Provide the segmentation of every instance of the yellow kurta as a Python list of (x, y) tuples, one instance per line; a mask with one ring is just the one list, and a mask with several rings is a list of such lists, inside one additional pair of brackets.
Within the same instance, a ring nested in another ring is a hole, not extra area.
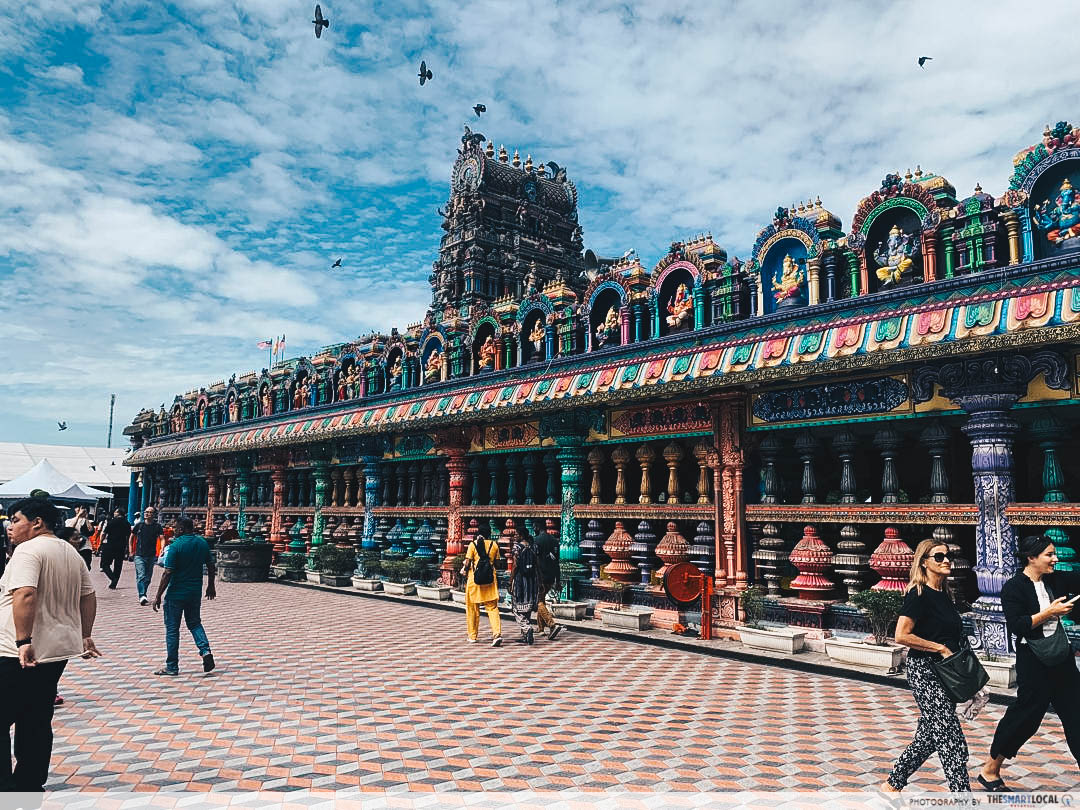
[[(473, 570), (478, 559), (476, 546), (475, 542), (470, 542), (466, 552), (466, 558), (468, 565), (468, 576), (465, 591), (467, 602), (478, 603), (484, 603), (499, 600), (497, 578), (492, 582), (486, 585), (479, 585), (474, 582)], [(486, 540), (486, 550), (493, 565), (500, 556), (498, 544), (491, 540)]]

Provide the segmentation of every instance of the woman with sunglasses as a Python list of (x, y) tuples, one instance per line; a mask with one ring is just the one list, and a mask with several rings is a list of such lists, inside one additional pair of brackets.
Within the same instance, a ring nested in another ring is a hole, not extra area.
[(1004, 759), (1015, 757), (1021, 747), (1038, 729), (1049, 705), (1053, 706), (1063, 726), (1067, 743), (1074, 758), (1080, 763), (1080, 672), (1060, 620), (1072, 610), (1080, 593), (1080, 574), (1054, 570), (1058, 560), (1052, 541), (1044, 535), (1024, 537), (1020, 542), (1017, 555), (1025, 568), (1006, 581), (1001, 590), (1001, 602), (1009, 632), (1017, 637), (1016, 652), (1017, 697), (999, 722), (991, 745), (989, 758), (984, 764), (978, 777), (979, 783), (989, 792), (1011, 792), (999, 775)]
[(956, 711), (956, 705), (945, 691), (931, 664), (958, 651), (963, 638), (962, 620), (946, 590), (946, 579), (951, 570), (951, 559), (948, 545), (925, 539), (917, 547), (910, 571), (909, 582), (896, 627), (895, 640), (910, 649), (907, 660), (907, 677), (921, 712), (913, 740), (900, 756), (882, 789), (887, 792), (899, 792), (905, 787), (909, 779), (934, 751), (938, 752), (951, 792), (970, 792), (967, 744)]

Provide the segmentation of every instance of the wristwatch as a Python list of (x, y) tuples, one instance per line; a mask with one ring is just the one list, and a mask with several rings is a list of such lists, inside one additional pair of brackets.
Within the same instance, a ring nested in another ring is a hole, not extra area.
[(16, 646), (19, 647), (30, 644), (32, 640), (30, 636), (24, 639), (20, 639), (16, 640)]

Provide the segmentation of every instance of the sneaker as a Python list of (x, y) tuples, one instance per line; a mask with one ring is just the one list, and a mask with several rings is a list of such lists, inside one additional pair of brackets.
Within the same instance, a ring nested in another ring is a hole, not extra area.
[(502, 636), (498, 636), (493, 638), (491, 645), (491, 647), (502, 647)]
[(513, 639), (514, 643), (525, 645), (529, 644), (527, 636), (523, 635)]
[(111, 583), (108, 587), (108, 589), (113, 589), (113, 590), (117, 589), (117, 584), (115, 583)]
[(139, 600), (140, 605), (144, 606), (150, 603), (146, 596), (141, 596)]
[(478, 643), (478, 639), (476, 638), (468, 638), (467, 640), (468, 642), (473, 644)]
[(562, 625), (555, 624), (550, 630), (548, 634), (548, 640), (554, 640), (558, 635), (562, 628)]
[(153, 674), (161, 676), (178, 676), (178, 671), (167, 670), (165, 667), (154, 672)]
[(216, 665), (214, 658), (212, 653), (209, 653), (202, 657), (203, 661), (203, 671), (208, 673), (214, 669)]

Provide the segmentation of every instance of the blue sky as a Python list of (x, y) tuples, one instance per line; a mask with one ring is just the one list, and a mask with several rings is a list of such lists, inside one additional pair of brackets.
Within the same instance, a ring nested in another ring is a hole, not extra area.
[[(993, 195), (1005, 190), (1014, 153), (1039, 139), (1044, 124), (1080, 117), (1072, 75), (1074, 28), (1029, 6), (992, 3), (823, 4), (672, 2), (322, 2), (332, 27), (317, 41), (310, 26), (314, 3), (271, 0), (109, 3), (92, 0), (0, 1), (0, 286), (0, 344), (8, 369), (0, 410), (0, 441), (104, 444), (109, 394), (118, 393), (115, 438), (141, 407), (155, 407), (175, 394), (266, 365), (255, 341), (286, 332), (291, 355), (421, 319), (431, 296), (426, 281), (441, 232), (436, 209), (448, 196), (450, 169), (465, 121), (511, 151), (564, 165), (577, 185), (585, 245), (606, 256), (633, 248), (650, 267), (673, 241), (708, 231), (733, 255), (744, 256), (777, 206), (819, 196), (848, 228), (858, 202), (889, 172), (920, 166), (948, 177), (963, 197), (978, 182)], [(421, 57), (435, 70), (434, 81), (420, 89), (414, 74)], [(478, 124), (470, 108), (479, 101), (489, 110)], [(332, 275), (327, 268), (340, 255), (347, 270)], [(914, 62), (921, 54), (935, 57), (923, 70)]]

